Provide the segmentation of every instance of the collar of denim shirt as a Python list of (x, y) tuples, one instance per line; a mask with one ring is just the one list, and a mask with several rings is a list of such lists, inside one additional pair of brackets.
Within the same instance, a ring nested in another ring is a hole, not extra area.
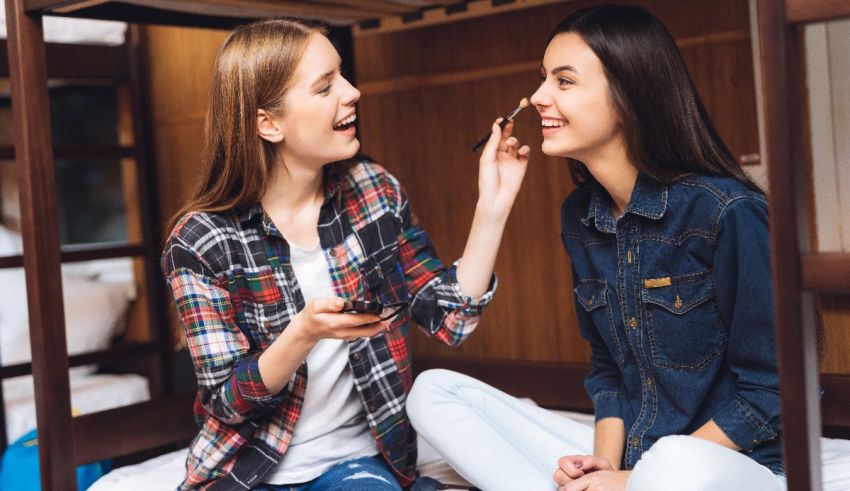
[[(668, 196), (668, 185), (642, 172), (637, 177), (630, 200), (623, 215), (630, 213), (652, 219), (661, 219), (666, 212)], [(581, 220), (585, 226), (589, 226), (592, 218), (598, 231), (606, 233), (616, 233), (616, 226), (617, 220), (613, 216), (612, 209), (613, 202), (606, 190), (598, 182), (594, 182), (587, 216)]]

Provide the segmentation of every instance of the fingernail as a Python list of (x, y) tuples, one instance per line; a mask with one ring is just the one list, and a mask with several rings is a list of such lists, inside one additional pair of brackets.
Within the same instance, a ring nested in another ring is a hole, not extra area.
[(581, 469), (583, 467), (583, 463), (580, 461), (576, 461), (575, 460), (574, 465), (577, 469)]

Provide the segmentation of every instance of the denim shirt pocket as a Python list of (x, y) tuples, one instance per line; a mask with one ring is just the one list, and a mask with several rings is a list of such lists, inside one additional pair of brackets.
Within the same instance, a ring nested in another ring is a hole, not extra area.
[(703, 272), (645, 280), (641, 295), (645, 306), (651, 351), (653, 362), (656, 366), (683, 371), (700, 371), (723, 352), (726, 339), (715, 300), (710, 270)]
[(609, 291), (605, 281), (596, 279), (580, 279), (576, 288), (574, 289), (577, 301), (586, 312), (590, 315), (597, 330), (607, 346), (615, 361), (619, 365), (624, 364), (624, 355), (614, 321), (612, 307), (609, 300)]

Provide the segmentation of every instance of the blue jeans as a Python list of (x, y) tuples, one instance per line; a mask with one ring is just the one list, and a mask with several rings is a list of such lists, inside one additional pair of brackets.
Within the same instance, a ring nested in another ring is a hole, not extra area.
[(282, 485), (262, 484), (255, 489), (262, 491), (401, 491), (403, 490), (384, 460), (379, 457), (364, 457), (343, 462), (332, 467), (319, 477), (309, 482), (292, 485)]

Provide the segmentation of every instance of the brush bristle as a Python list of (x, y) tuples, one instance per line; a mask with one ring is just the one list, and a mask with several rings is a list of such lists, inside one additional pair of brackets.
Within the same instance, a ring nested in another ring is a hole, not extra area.
[(525, 108), (529, 105), (529, 101), (528, 98), (523, 98), (520, 102), (518, 107)]

